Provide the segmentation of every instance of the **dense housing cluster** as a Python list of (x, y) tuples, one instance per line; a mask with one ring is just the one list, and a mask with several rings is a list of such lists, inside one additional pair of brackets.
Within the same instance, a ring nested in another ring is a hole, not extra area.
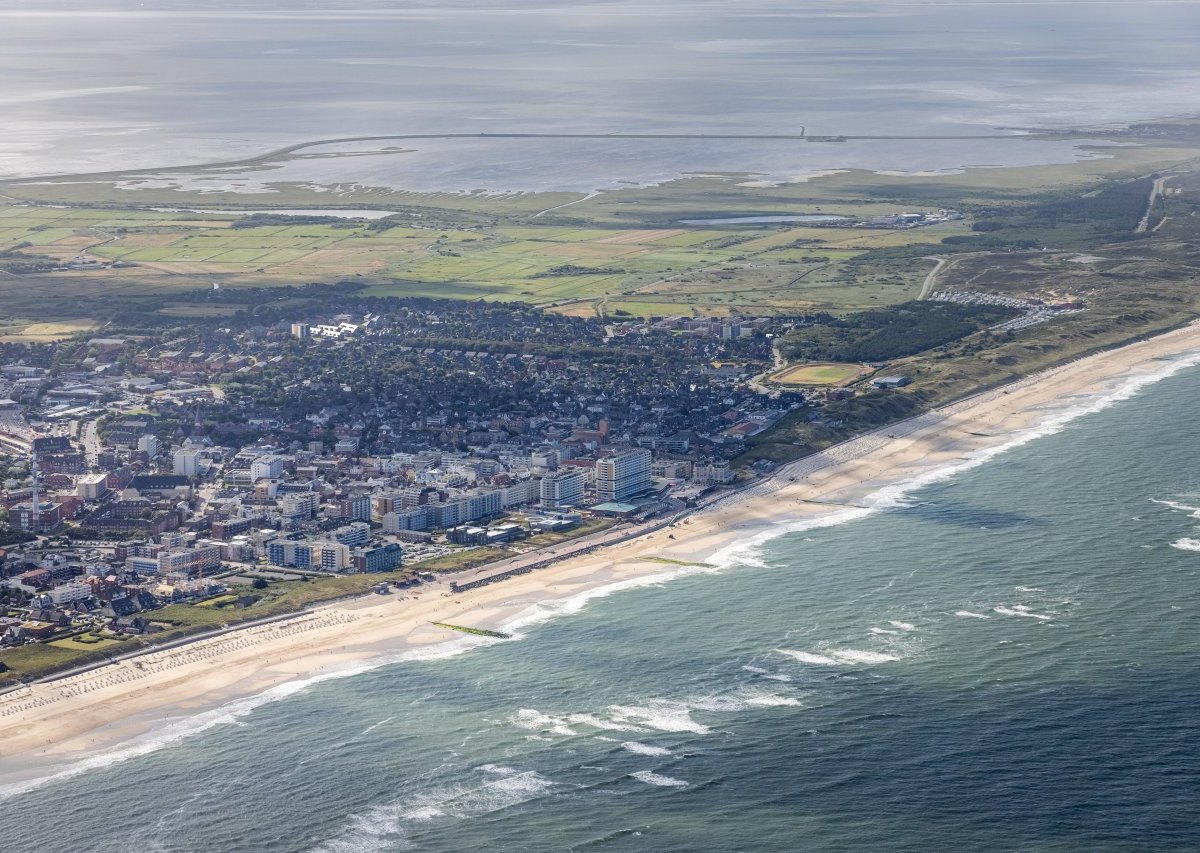
[(737, 479), (730, 462), (747, 440), (802, 403), (798, 392), (769, 398), (750, 387), (749, 378), (769, 368), (775, 321), (736, 318), (612, 323), (547, 314), (531, 308), (420, 300), (354, 304), (339, 312), (82, 339), (6, 352), (0, 422), (10, 459), (3, 496), (11, 542), (0, 581), (10, 608), (2, 641), (11, 644), (81, 636), (130, 635), (157, 629), (150, 611), (168, 602), (220, 597), (229, 581), (387, 571), (481, 547), (530, 548), (542, 539), (675, 513), (707, 491)]

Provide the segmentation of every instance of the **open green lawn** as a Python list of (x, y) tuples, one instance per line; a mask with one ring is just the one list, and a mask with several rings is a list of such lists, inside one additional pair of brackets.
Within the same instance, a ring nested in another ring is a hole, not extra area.
[(120, 640), (109, 638), (94, 639), (90, 642), (76, 638), (52, 641), (49, 645), (54, 647), (75, 651), (85, 652), (111, 648), (122, 644)]
[(771, 375), (769, 380), (778, 384), (800, 386), (843, 384), (857, 377), (862, 371), (861, 365), (851, 364), (823, 363), (819, 364), (805, 364), (789, 366)]

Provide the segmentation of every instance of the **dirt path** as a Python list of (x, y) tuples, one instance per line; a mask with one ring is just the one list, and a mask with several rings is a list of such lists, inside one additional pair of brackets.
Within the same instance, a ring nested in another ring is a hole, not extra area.
[(1156, 204), (1162, 196), (1166, 177), (1159, 177), (1153, 181), (1152, 187), (1145, 212), (1135, 229), (1134, 233), (1146, 233)]
[(935, 267), (927, 274), (917, 298), (919, 300), (927, 299), (933, 290), (939, 273), (950, 263), (950, 259), (933, 256), (929, 256), (922, 259), (935, 261)]

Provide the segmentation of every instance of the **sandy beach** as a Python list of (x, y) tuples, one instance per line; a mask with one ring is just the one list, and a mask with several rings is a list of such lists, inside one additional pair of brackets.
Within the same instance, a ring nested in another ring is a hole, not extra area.
[[(469, 636), (434, 626), (433, 621), (520, 633), (536, 622), (580, 608), (589, 597), (665, 580), (679, 573), (717, 571), (751, 557), (760, 542), (791, 530), (843, 521), (895, 504), (905, 491), (985, 461), (997, 452), (1056, 430), (1073, 417), (1102, 407), (1187, 364), (1200, 363), (1200, 324), (1080, 360), (872, 433), (785, 467), (772, 479), (722, 499), (681, 524), (481, 588), (453, 594), (445, 581), (402, 595), (373, 596), (327, 605), (287, 620), (247, 628), (43, 684), (31, 685), (0, 697), (0, 799), (59, 773), (69, 773), (149, 750), (162, 743), (226, 721), (320, 681), (403, 660), (452, 654), (501, 640)], [(464, 581), (489, 572), (487, 568), (458, 577)]]

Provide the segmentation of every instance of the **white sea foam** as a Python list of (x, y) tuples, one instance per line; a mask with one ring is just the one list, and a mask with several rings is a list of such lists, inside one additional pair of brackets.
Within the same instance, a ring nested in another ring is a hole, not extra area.
[(802, 706), (802, 702), (796, 698), (768, 693), (747, 695), (744, 699), (745, 704), (751, 707), (798, 707)]
[(840, 510), (826, 515), (808, 519), (777, 522), (718, 551), (706, 558), (706, 563), (719, 568), (726, 568), (738, 565), (764, 568), (768, 565), (763, 560), (763, 547), (766, 543), (779, 537), (816, 529), (838, 526), (860, 519), (871, 514), (871, 509), (863, 507)]
[(1200, 507), (1169, 500), (1151, 499), (1151, 502), (1158, 504), (1167, 506), (1178, 511), (1188, 512), (1193, 517), (1200, 518)]
[(651, 771), (640, 771), (630, 774), (631, 777), (651, 786), (679, 788), (688, 787), (689, 783), (683, 780), (676, 778), (655, 773)]
[(428, 806), (415, 809), (400, 816), (404, 820), (414, 821), (418, 822), (431, 820), (441, 816), (445, 816), (445, 812), (433, 806)]
[(441, 660), (457, 656), (478, 647), (508, 641), (503, 639), (471, 635), (437, 645), (380, 656), (369, 660), (332, 668), (306, 678), (285, 682), (253, 696), (238, 699), (216, 708), (177, 720), (120, 746), (35, 778), (27, 779), (0, 786), (0, 802), (50, 783), (60, 781), (147, 755), (219, 726), (239, 724), (242, 718), (261, 706), (289, 698), (311, 687), (328, 681), (360, 675), (394, 663)]
[(1190, 538), (1183, 538), (1171, 543), (1171, 547), (1181, 550), (1190, 551), (1200, 551), (1200, 539)]
[(897, 661), (902, 659), (898, 656), (877, 652), (852, 649), (830, 651), (830, 655), (838, 662), (857, 664), (877, 664)]
[(700, 573), (711, 573), (717, 570), (714, 565), (694, 565), (645, 576), (626, 579), (586, 590), (564, 599), (538, 602), (503, 623), (499, 628), (505, 633), (511, 634), (513, 639), (524, 639), (523, 630), (549, 621), (559, 617), (580, 613), (591, 601), (624, 591), (651, 586), (658, 586), (679, 578)]
[(964, 610), (959, 610), (953, 615), (960, 617), (980, 619), (989, 619), (990, 617), (985, 614)]
[(511, 720), (514, 725), (523, 729), (539, 732), (546, 732), (562, 736), (574, 736), (579, 734), (567, 725), (567, 720), (540, 712), (535, 709), (519, 709)]
[(885, 636), (897, 636), (901, 633), (898, 631), (875, 627), (869, 629), (870, 634)]
[(892, 662), (902, 659), (895, 655), (865, 650), (850, 649), (832, 650), (825, 650), (826, 654), (816, 654), (804, 651), (785, 649), (776, 649), (779, 653), (789, 656), (803, 663), (822, 666), (833, 666), (841, 664), (875, 664)]
[(499, 775), (512, 775), (518, 772), (515, 768), (490, 764), (480, 765), (477, 769), (483, 772)]
[(917, 627), (911, 623), (895, 620), (891, 620), (889, 624), (898, 629), (905, 632), (917, 631)]
[(743, 670), (759, 675), (764, 679), (774, 681), (786, 683), (791, 682), (793, 679), (787, 674), (771, 672), (760, 667), (750, 666), (743, 666)]
[(797, 650), (783, 649), (776, 649), (779, 653), (793, 658), (803, 663), (814, 665), (827, 666), (837, 665), (838, 661), (830, 657)]
[(1032, 587), (1020, 586), (1016, 586), (1014, 589), (1019, 592), (1026, 593), (1044, 592), (1044, 590), (1040, 588)]
[(644, 706), (613, 706), (608, 709), (612, 718), (621, 723), (630, 722), (647, 728), (665, 732), (689, 732), (701, 735), (707, 735), (711, 728), (692, 719), (691, 712), (694, 706), (685, 703), (660, 700), (653, 700)]
[(628, 751), (639, 755), (665, 757), (674, 754), (668, 749), (639, 742), (629, 741), (621, 744), (622, 748)]
[(1015, 605), (1012, 607), (999, 606), (992, 608), (995, 613), (1008, 616), (1030, 618), (1042, 621), (1050, 621), (1053, 617), (1049, 615), (1031, 612), (1029, 608), (1021, 605)]
[(604, 719), (592, 714), (581, 713), (568, 715), (566, 719), (570, 724), (585, 725), (602, 730), (633, 732), (645, 731), (645, 727), (615, 721), (610, 719)]
[(521, 772), (489, 780), (481, 784), (449, 785), (411, 795), (377, 806), (350, 818), (339, 835), (314, 848), (314, 853), (363, 853), (367, 851), (395, 850), (407, 834), (405, 824), (426, 822), (440, 817), (459, 819), (480, 816), (516, 806), (540, 796), (556, 784), (534, 772)]

